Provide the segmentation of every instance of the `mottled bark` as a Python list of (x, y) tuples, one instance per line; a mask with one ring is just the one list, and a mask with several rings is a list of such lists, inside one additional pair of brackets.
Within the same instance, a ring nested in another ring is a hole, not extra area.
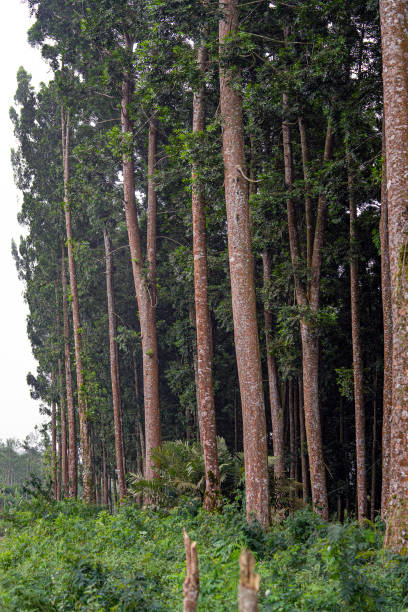
[(392, 550), (404, 554), (408, 553), (408, 352), (408, 208), (407, 182), (408, 174), (408, 4), (406, 0), (380, 0), (380, 9), (382, 40), (384, 111), (387, 163), (388, 209), (388, 230), (390, 261), (392, 309), (392, 409), (391, 432), (391, 466), (387, 515), (387, 527), (385, 545)]
[(385, 126), (383, 126), (383, 163), (381, 193), (381, 211), (380, 230), (381, 252), (381, 276), (383, 319), (384, 351), (383, 407), (382, 450), (382, 480), (381, 503), (381, 516), (385, 520), (388, 500), (390, 477), (391, 424), (392, 406), (392, 309), (390, 263), (388, 231), (387, 177), (386, 153), (385, 148)]
[[(127, 152), (123, 153), (123, 173), (125, 213), (129, 242), (134, 283), (138, 305), (141, 331), (142, 349), (146, 447), (146, 459), (145, 476), (149, 479), (154, 478), (155, 468), (154, 463), (151, 457), (151, 450), (161, 446), (161, 433), (159, 403), (158, 370), (158, 352), (156, 322), (156, 194), (154, 186), (154, 176), (156, 160), (156, 149), (157, 133), (155, 120), (151, 119), (149, 126), (148, 165), (148, 212), (146, 257), (147, 273), (145, 269), (137, 212), (135, 193), (133, 153)], [(126, 77), (122, 85), (121, 117), (122, 131), (129, 139), (133, 138), (133, 123), (129, 114), (129, 110), (132, 94), (132, 86), (131, 77)], [(133, 47), (129, 37), (127, 37), (128, 48)]]
[[(201, 440), (204, 454), (206, 485), (204, 507), (209, 510), (214, 509), (220, 502), (220, 481), (218, 459), (214, 400), (212, 378), (212, 347), (211, 336), (212, 332), (208, 301), (208, 272), (207, 267), (205, 203), (201, 188), (197, 178), (197, 170), (193, 164), (192, 173), (192, 204), (193, 228), (194, 283), (195, 321), (197, 344), (197, 369), (200, 428)], [(197, 134), (205, 129), (205, 88), (203, 84), (194, 95), (193, 102), (193, 132)], [(200, 73), (204, 76), (208, 59), (207, 49), (202, 44), (198, 52), (198, 62)]]
[[(310, 316), (302, 316), (300, 323), (302, 345), (303, 391), (306, 432), (310, 469), (311, 489), (313, 506), (324, 518), (328, 518), (328, 505), (325, 468), (323, 453), (318, 387), (318, 377), (319, 355), (318, 337), (313, 329)], [(284, 92), (283, 97), (283, 118), (282, 127), (285, 169), (285, 183), (288, 191), (287, 208), (290, 252), (293, 267), (296, 297), (298, 306), (306, 313), (309, 309), (316, 314), (319, 307), (321, 262), (327, 202), (323, 192), (319, 195), (311, 259), (311, 267), (309, 271), (310, 283), (306, 288), (297, 273), (297, 267), (301, 259), (298, 232), (296, 222), (294, 206), (291, 194), (293, 187), (293, 176), (290, 125), (287, 118), (288, 106), (288, 98)], [(330, 127), (328, 127), (326, 133), (324, 161), (328, 161), (332, 154), (333, 139)]]
[(357, 218), (357, 207), (355, 199), (355, 175), (352, 158), (347, 149), (346, 155), (347, 163), (348, 185), (349, 213), (350, 279), (351, 321), (354, 387), (355, 421), (356, 451), (357, 493), (357, 516), (360, 524), (367, 515), (367, 489), (365, 437), (365, 413), (363, 389), (363, 368), (361, 342), (359, 302), (358, 267), (357, 238), (356, 230)]
[(82, 362), (81, 330), (79, 304), (76, 275), (76, 269), (73, 250), (73, 239), (71, 215), (68, 190), (69, 170), (70, 126), (69, 112), (65, 113), (63, 108), (61, 114), (62, 136), (62, 143), (64, 178), (64, 204), (67, 244), (70, 286), (73, 322), (78, 399), (78, 407), (80, 430), (80, 436), (82, 456), (83, 486), (83, 499), (89, 503), (93, 503), (95, 499), (93, 468), (91, 454), (91, 442), (90, 429), (84, 392), (84, 380)]
[(127, 490), (125, 472), (125, 462), (123, 442), (122, 420), (121, 409), (121, 399), (119, 369), (118, 354), (116, 337), (117, 331), (115, 308), (114, 281), (112, 247), (110, 238), (106, 229), (103, 230), (104, 240), (106, 268), (107, 303), (108, 315), (109, 338), (110, 358), (110, 365), (114, 422), (114, 429), (115, 449), (119, 494), (120, 499), (126, 498)]
[[(284, 454), (284, 425), (283, 412), (279, 394), (277, 370), (275, 359), (272, 350), (272, 314), (265, 303), (264, 310), (264, 321), (268, 379), (273, 441), (273, 454), (275, 458), (274, 469), (274, 475), (276, 479), (281, 479), (285, 477)], [(271, 281), (271, 265), (269, 255), (266, 249), (262, 252), (264, 290), (267, 289)]]
[[(260, 354), (257, 325), (253, 259), (251, 249), (251, 238), (247, 180), (245, 178), (245, 164), (242, 103), (240, 94), (232, 85), (231, 81), (233, 77), (231, 71), (220, 65), (220, 101), (222, 125), (225, 194), (228, 230), (228, 244), (235, 345), (240, 388), (243, 419), (243, 432), (246, 484), (246, 506), (248, 519), (257, 518), (261, 525), (268, 525), (269, 519), (266, 425)], [(221, 57), (226, 38), (237, 31), (238, 23), (238, 12), (236, 0), (223, 0), (219, 3), (222, 14), (219, 24), (219, 38)]]

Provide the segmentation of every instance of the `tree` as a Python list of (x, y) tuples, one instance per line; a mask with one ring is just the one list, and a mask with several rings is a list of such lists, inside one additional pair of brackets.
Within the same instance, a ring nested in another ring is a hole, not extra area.
[[(228, 243), (235, 346), (239, 377), (243, 419), (247, 512), (248, 520), (253, 516), (264, 526), (269, 522), (267, 454), (265, 412), (257, 321), (249, 209), (247, 185), (241, 97), (232, 82), (233, 74), (232, 69), (221, 62), (220, 71), (220, 101), (223, 130), (223, 151), (225, 182), (225, 195), (228, 229)], [(220, 4), (222, 15), (219, 24), (219, 39), (221, 59), (223, 55), (223, 48), (230, 36), (236, 34), (238, 25), (238, 8), (235, 0), (229, 0)]]
[(384, 114), (387, 174), (387, 200), (392, 308), (392, 386), (391, 449), (389, 495), (387, 518), (386, 546), (401, 553), (408, 553), (406, 537), (408, 521), (408, 451), (406, 441), (408, 429), (408, 284), (407, 260), (406, 256), (408, 233), (408, 213), (406, 187), (406, 178), (408, 174), (408, 63), (406, 52), (408, 41), (408, 4), (403, 0), (380, 0), (383, 64)]

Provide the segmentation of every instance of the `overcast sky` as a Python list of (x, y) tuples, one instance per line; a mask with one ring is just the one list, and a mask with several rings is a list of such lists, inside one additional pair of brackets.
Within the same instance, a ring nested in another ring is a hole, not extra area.
[(28, 371), (35, 372), (36, 366), (26, 334), (27, 306), (22, 298), (23, 286), (18, 279), (11, 253), (11, 242), (13, 237), (18, 244), (20, 235), (24, 230), (18, 224), (16, 218), (21, 200), (13, 181), (13, 176), (10, 160), (10, 150), (14, 143), (11, 123), (9, 119), (9, 109), (13, 102), (16, 85), (16, 74), (19, 66), (23, 66), (33, 76), (33, 83), (36, 87), (41, 81), (48, 81), (50, 77), (48, 66), (42, 59), (39, 51), (30, 47), (27, 41), (27, 31), (30, 26), (30, 21), (28, 7), (19, 0), (8, 0), (3, 14), (0, 39), (0, 52), (2, 60), (2, 83), (0, 93), (1, 106), (0, 111), (1, 193), (0, 216), (0, 276), (1, 280), (0, 319), (0, 439), (14, 437), (22, 439), (34, 429), (35, 425), (42, 422), (38, 403), (31, 399), (26, 381)]

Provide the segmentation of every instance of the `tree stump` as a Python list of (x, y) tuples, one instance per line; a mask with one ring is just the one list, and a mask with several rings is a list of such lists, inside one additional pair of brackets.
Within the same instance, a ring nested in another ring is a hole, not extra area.
[(196, 543), (191, 541), (185, 529), (183, 530), (184, 536), (184, 541), (186, 557), (187, 575), (183, 585), (184, 602), (184, 606), (183, 608), (184, 612), (195, 612), (197, 605), (199, 590), (199, 582), (198, 561)]
[(238, 592), (238, 605), (239, 612), (258, 612), (258, 595), (260, 580), (260, 576), (254, 572), (255, 564), (255, 559), (251, 551), (243, 549), (240, 556), (239, 562), (241, 571)]

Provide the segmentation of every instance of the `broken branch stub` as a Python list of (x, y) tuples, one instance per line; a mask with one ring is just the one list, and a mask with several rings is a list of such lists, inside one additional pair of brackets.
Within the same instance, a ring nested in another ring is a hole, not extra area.
[(255, 559), (251, 551), (243, 549), (240, 556), (239, 562), (241, 571), (238, 592), (238, 605), (239, 612), (258, 612), (258, 595), (260, 580), (260, 576), (254, 572), (255, 564)]
[(187, 575), (183, 585), (184, 602), (184, 606), (183, 608), (184, 612), (195, 612), (197, 605), (199, 590), (199, 582), (198, 561), (196, 543), (191, 541), (185, 529), (183, 530), (184, 536), (184, 541), (186, 557)]

